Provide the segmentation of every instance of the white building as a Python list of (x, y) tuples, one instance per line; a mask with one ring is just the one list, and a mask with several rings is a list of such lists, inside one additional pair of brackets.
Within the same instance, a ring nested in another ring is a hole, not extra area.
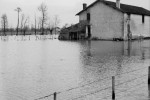
[(126, 40), (131, 38), (140, 37), (150, 37), (150, 11), (147, 10), (141, 7), (134, 6), (123, 4), (120, 3), (120, 0), (116, 0), (116, 2), (114, 2), (103, 0), (98, 0), (88, 6), (84, 3), (83, 6), (83, 10), (76, 14), (77, 15), (79, 15), (79, 22), (88, 22), (88, 24), (86, 26), (86, 36), (90, 38), (107, 39), (121, 39)]

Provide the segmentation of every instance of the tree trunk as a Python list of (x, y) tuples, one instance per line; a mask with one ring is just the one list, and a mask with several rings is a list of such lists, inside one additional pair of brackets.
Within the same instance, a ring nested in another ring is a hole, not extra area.
[(36, 34), (36, 17), (35, 19), (35, 36)]
[(19, 23), (19, 10), (18, 13), (18, 19), (17, 30), (17, 34), (15, 35), (18, 35), (18, 31)]

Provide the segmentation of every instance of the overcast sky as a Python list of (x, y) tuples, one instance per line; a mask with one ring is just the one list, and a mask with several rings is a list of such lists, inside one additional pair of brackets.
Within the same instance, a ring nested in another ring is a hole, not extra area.
[[(58, 15), (60, 20), (60, 26), (62, 26), (66, 23), (71, 24), (77, 23), (78, 21), (78, 16), (75, 16), (75, 14), (82, 10), (82, 5), (83, 3), (87, 3), (88, 5), (95, 1), (96, 0), (0, 0), (0, 16), (2, 16), (2, 14), (6, 13), (8, 17), (9, 27), (16, 27), (17, 25), (17, 12), (14, 11), (15, 8), (20, 7), (22, 10), (22, 12), (20, 12), (25, 14), (25, 16), (29, 16), (30, 20), (29, 25), (30, 23), (30, 25), (34, 23), (34, 19), (35, 13), (38, 18), (40, 15), (40, 14), (37, 8), (42, 2), (46, 4), (48, 7), (48, 15), (51, 20), (52, 20), (55, 15)], [(121, 3), (132, 5), (140, 6), (146, 8), (146, 9), (150, 9), (150, 0), (121, 0)], [(108, 1), (113, 1), (115, 2), (117, 0), (110, 0)]]

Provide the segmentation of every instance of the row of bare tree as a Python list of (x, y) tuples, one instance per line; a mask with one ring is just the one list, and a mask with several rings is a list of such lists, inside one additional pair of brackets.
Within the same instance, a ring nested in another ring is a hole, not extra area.
[[(35, 13), (34, 24), (32, 24), (32, 30), (34, 26), (34, 30), (36, 36), (38, 30), (38, 32), (40, 31), (42, 36), (43, 34), (44, 36), (45, 30), (50, 32), (51, 35), (53, 31), (56, 32), (56, 28), (57, 28), (60, 22), (59, 18), (57, 17), (59, 16), (55, 16), (55, 19), (54, 17), (53, 22), (51, 22), (49, 17), (48, 16), (48, 8), (46, 4), (42, 3), (41, 4), (38, 8), (38, 10), (41, 14), (41, 15), (37, 20), (37, 17)], [(19, 7), (18, 7), (14, 10), (17, 11), (18, 17), (17, 25), (16, 30), (16, 35), (19, 35), (19, 32), (24, 33), (24, 36), (26, 32), (29, 28), (29, 25), (26, 24), (29, 22), (29, 17), (25, 16), (25, 14), (21, 14), (21, 21), (19, 16), (22, 11), (23, 10)], [(8, 15), (4, 14), (1, 16), (1, 20), (2, 30), (4, 34), (5, 36), (6, 34), (6, 32), (8, 28), (8, 21), (7, 16)], [(19, 24), (20, 22), (20, 26)]]
[(1, 18), (2, 18), (1, 22), (2, 28), (3, 33), (4, 31), (4, 35), (6, 35), (6, 29), (8, 28), (8, 24), (7, 15), (5, 14), (3, 14)]

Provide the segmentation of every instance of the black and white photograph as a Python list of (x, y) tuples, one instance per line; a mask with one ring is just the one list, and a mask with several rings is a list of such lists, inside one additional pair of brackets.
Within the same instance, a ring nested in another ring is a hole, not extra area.
[(0, 0), (0, 100), (150, 100), (150, 0)]

